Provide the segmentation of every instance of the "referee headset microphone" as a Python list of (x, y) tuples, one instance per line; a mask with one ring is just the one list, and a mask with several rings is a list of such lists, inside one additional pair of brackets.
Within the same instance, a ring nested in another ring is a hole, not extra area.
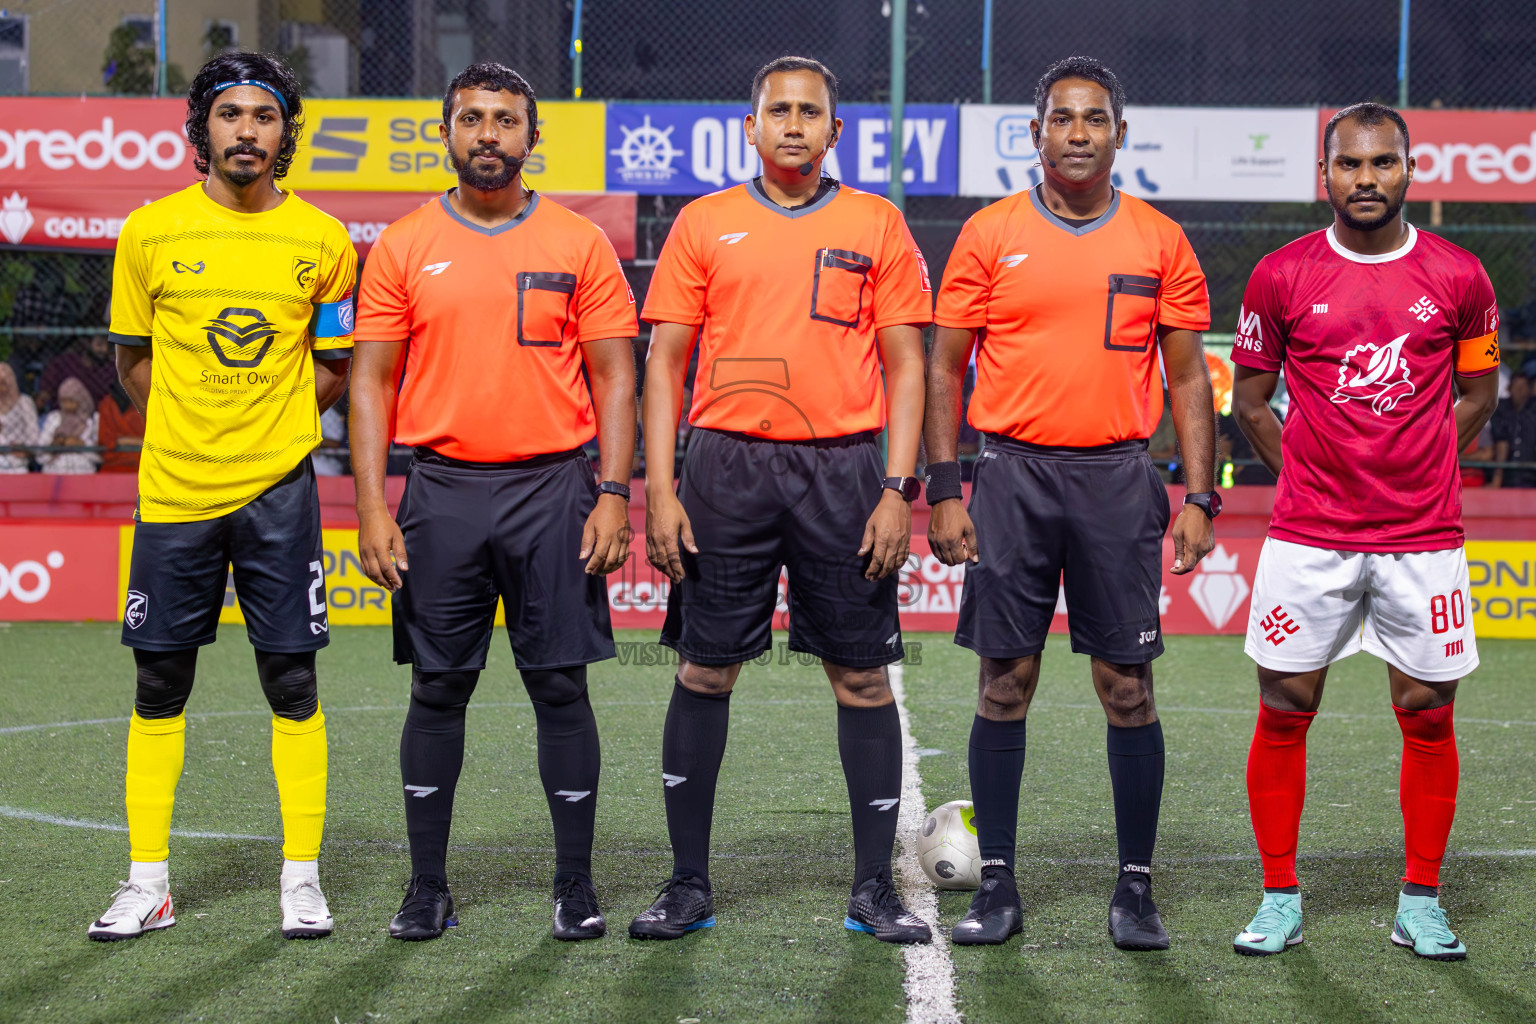
[[(838, 138), (838, 130), (834, 127), (826, 145), (818, 156), (818, 158), (824, 157), (826, 153), (830, 152)], [(802, 177), (809, 176), (815, 168), (815, 164), (814, 160), (808, 160), (798, 167), (798, 172)]]

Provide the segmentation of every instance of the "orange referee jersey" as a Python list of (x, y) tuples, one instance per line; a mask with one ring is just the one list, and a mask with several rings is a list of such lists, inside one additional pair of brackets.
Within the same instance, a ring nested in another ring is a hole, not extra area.
[(969, 407), (969, 422), (977, 429), (1040, 445), (1084, 447), (1150, 437), (1162, 415), (1162, 391), (1156, 334), (1158, 325), (1201, 331), (1209, 328), (1210, 314), (1205, 278), (1181, 227), (1142, 201), (1117, 191), (1107, 213), (1078, 228), (1048, 211), (1036, 189), (1003, 199), (970, 217), (949, 260), (934, 319), (940, 326), (980, 330), (976, 385)]
[(642, 315), (648, 321), (700, 325), (698, 367), (689, 419), (693, 425), (780, 440), (827, 438), (884, 428), (885, 398), (875, 331), (889, 326), (932, 322), (932, 297), (925, 264), (898, 210), (884, 198), (841, 185), (807, 207), (782, 209), (747, 183), (693, 201), (679, 214), (658, 261)]
[(454, 213), (445, 194), (386, 228), (371, 252), (362, 275), (354, 342), (408, 342), (406, 362), (396, 401), (395, 439), (402, 444), (427, 446), (450, 458), (499, 463), (576, 448), (595, 436), (595, 415), (583, 373), (580, 343), (637, 335), (634, 301), (610, 241), (594, 223), (536, 194), (519, 218), (492, 230), (475, 225)]

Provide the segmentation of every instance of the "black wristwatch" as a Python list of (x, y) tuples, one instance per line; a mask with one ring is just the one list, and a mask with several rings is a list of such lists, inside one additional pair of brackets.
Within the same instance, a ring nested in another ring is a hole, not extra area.
[(884, 478), (883, 488), (893, 490), (899, 493), (906, 502), (911, 503), (920, 495), (922, 487), (920, 479), (912, 476), (893, 476)]
[(597, 489), (600, 494), (614, 494), (623, 498), (627, 504), (631, 497), (631, 491), (629, 485), (616, 481), (605, 480), (597, 485)]
[(1207, 515), (1208, 519), (1214, 520), (1220, 513), (1222, 509), (1222, 498), (1218, 491), (1189, 493), (1184, 496), (1184, 504), (1197, 506)]

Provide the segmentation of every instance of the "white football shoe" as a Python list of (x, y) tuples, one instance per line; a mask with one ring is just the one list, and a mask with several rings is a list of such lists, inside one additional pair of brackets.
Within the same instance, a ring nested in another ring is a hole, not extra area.
[(330, 935), (334, 927), (334, 921), (328, 909), (327, 903), (316, 879), (304, 878), (282, 885), (280, 901), (283, 914), (282, 931), (284, 939), (315, 939)]
[(116, 941), (138, 937), (146, 932), (168, 928), (176, 923), (167, 881), (121, 881), (112, 902), (106, 913), (88, 927), (88, 938), (98, 941)]

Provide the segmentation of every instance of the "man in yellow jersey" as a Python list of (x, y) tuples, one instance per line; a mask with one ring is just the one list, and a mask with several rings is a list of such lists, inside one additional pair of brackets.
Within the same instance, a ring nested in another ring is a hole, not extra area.
[(316, 690), (315, 651), (328, 641), (318, 495), (308, 453), (321, 442), (320, 413), (343, 394), (351, 352), (356, 255), (343, 225), (275, 184), (292, 162), (301, 123), (301, 89), (289, 68), (270, 55), (230, 52), (204, 65), (190, 88), (186, 133), (206, 180), (138, 210), (125, 222), (115, 258), (111, 329), (122, 383), (147, 420), (122, 643), (135, 649), (137, 691), (127, 744), (126, 798), (132, 864), (110, 907), (87, 931), (91, 938), (110, 942), (175, 924), (167, 871), (171, 811), (183, 762), (185, 717), (199, 647), (214, 642), (230, 564), (256, 656), (258, 676), (274, 715), (272, 757), (284, 828), (280, 897), (285, 938), (313, 938), (330, 934), (333, 922), (318, 883), (317, 860), (325, 815), (326, 732)]

